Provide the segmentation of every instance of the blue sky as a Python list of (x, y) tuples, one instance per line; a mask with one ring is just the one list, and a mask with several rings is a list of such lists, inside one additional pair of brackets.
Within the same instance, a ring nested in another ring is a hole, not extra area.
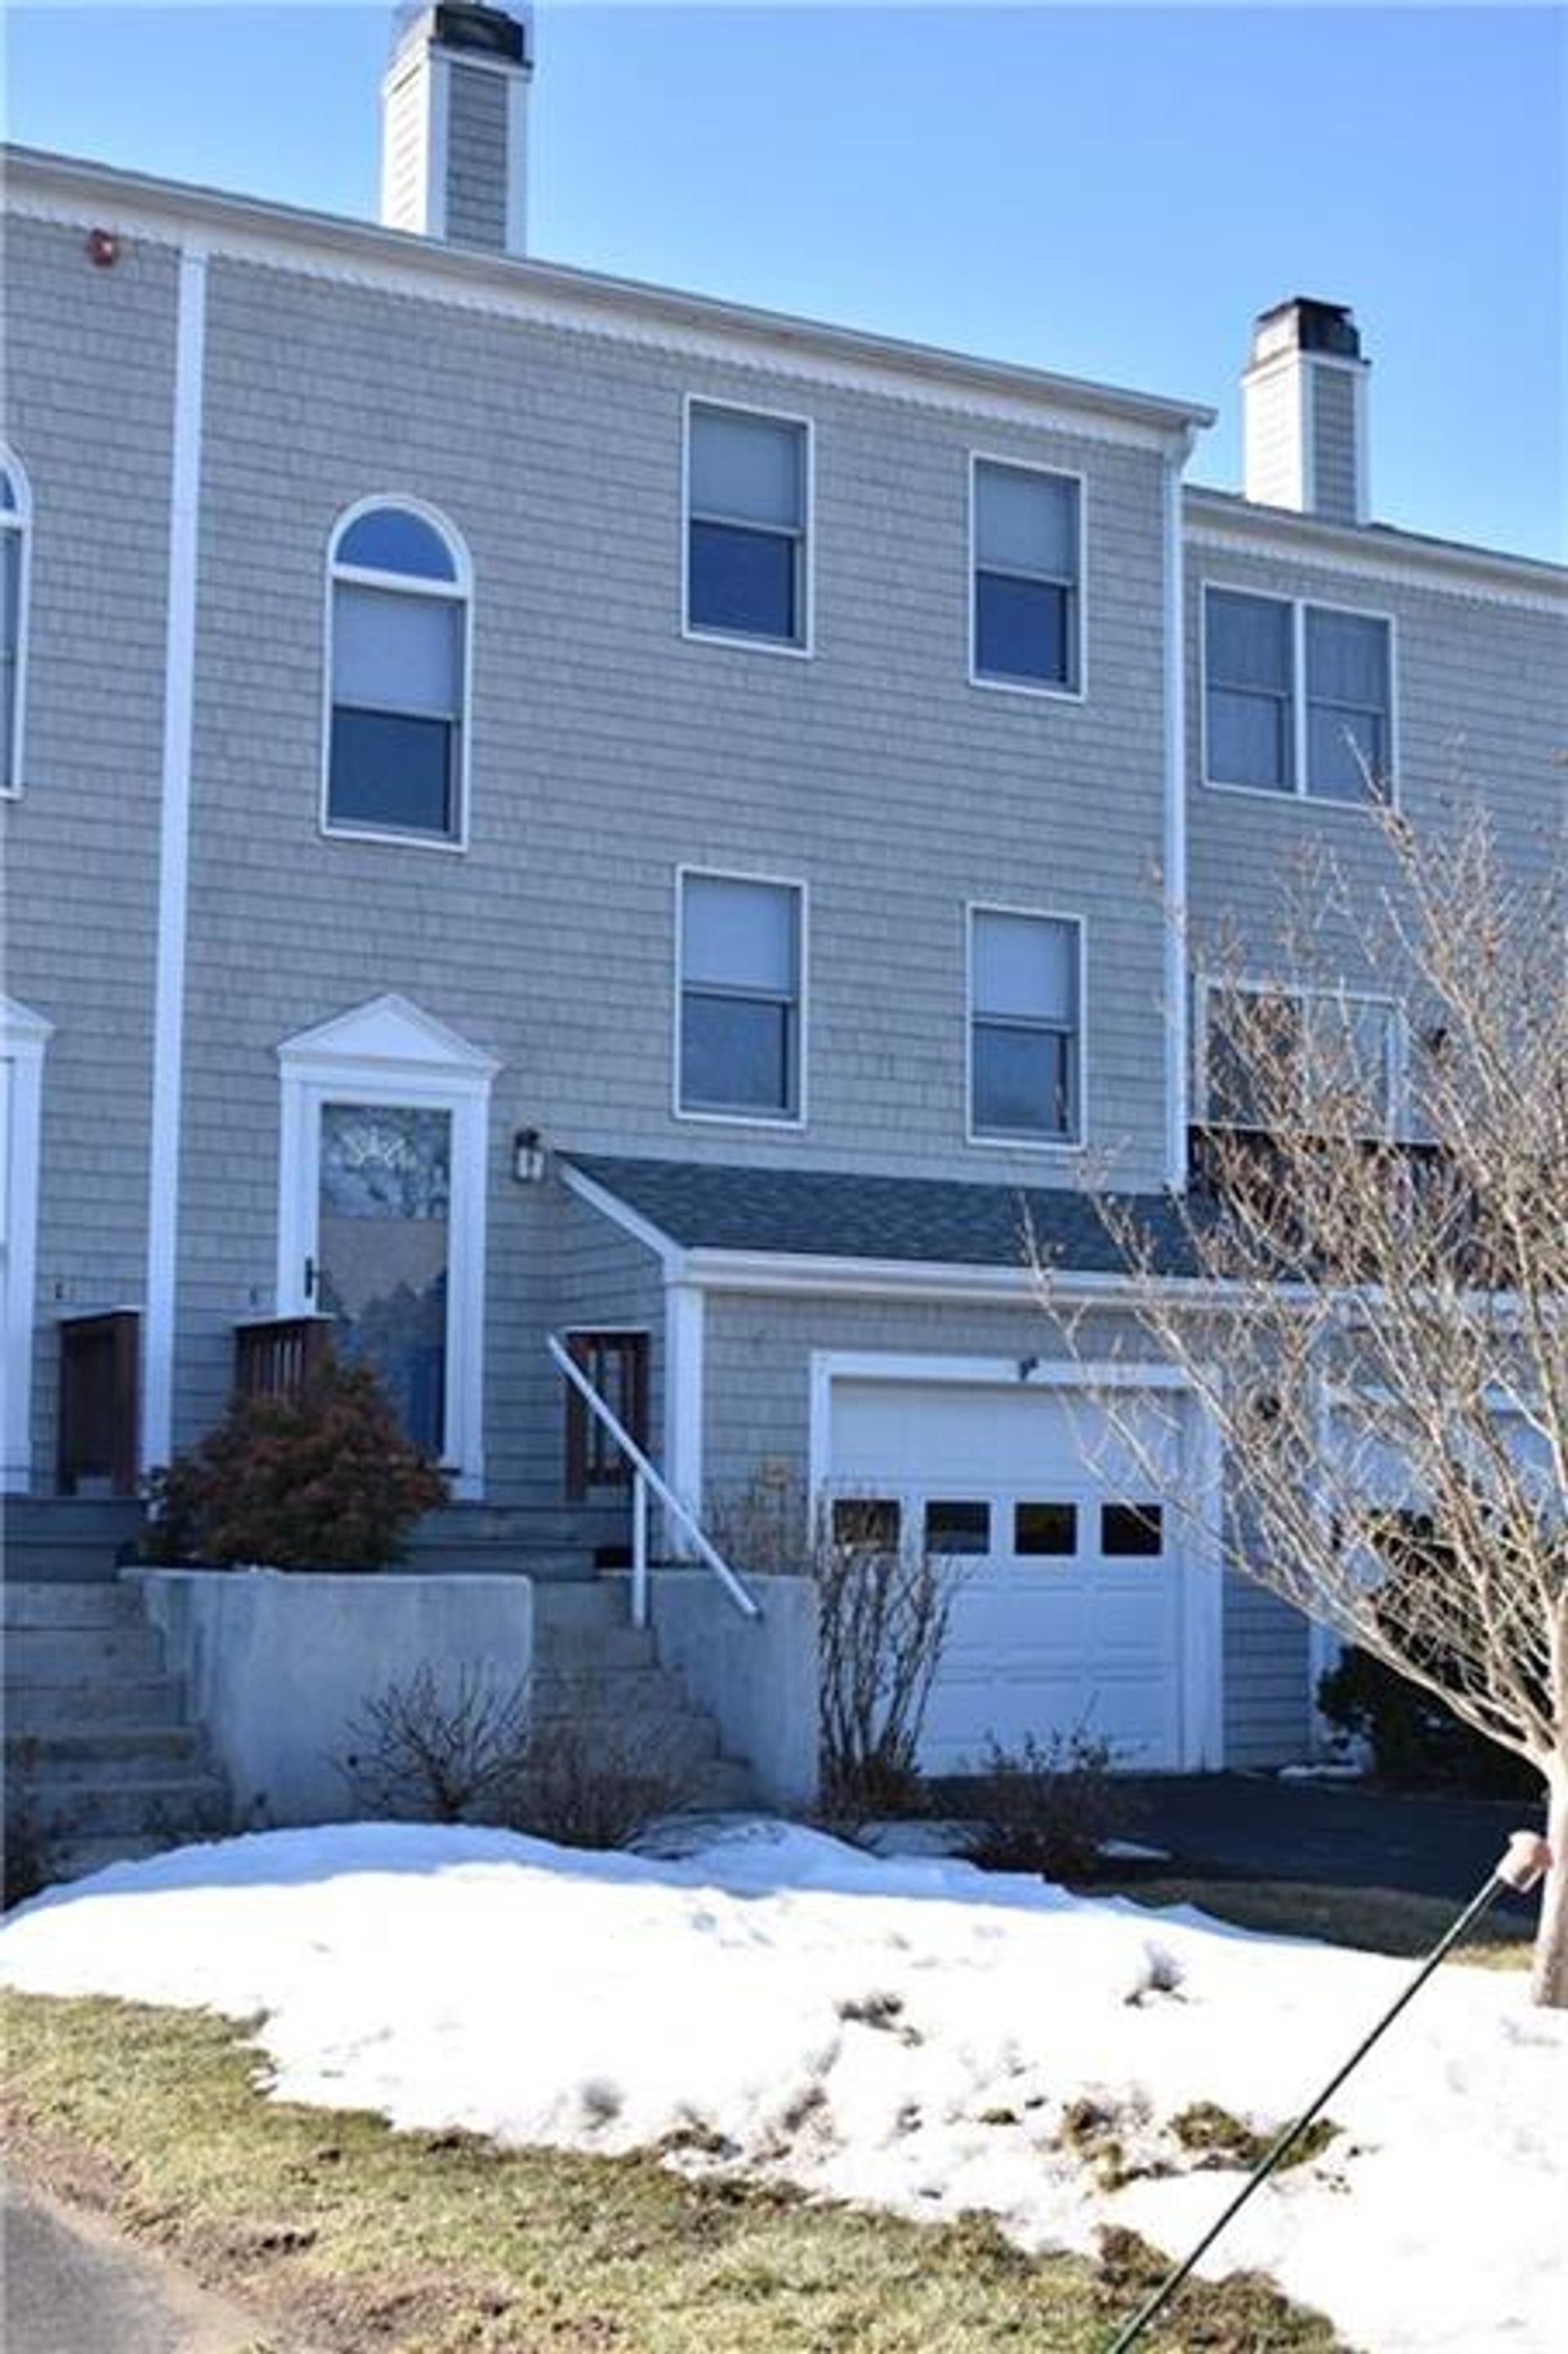
[[(533, 113), (533, 239), (543, 256), (1213, 403), (1222, 413), (1192, 468), (1196, 478), (1238, 485), (1236, 382), (1254, 312), (1296, 292), (1353, 303), (1373, 366), (1372, 481), (1375, 514), (1411, 527), (1561, 558), (1568, 552), (1563, 421), (1568, 406), (1568, 13), (1557, 6), (1024, 5), (664, 5), (543, 0)], [(389, 5), (36, 5), (13, 0), (5, 15), (5, 132), (14, 140), (337, 212), (370, 215), (376, 200), (377, 83), (388, 45)]]

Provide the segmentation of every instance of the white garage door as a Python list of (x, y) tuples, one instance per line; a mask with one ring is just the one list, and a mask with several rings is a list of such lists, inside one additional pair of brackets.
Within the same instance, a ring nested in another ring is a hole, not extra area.
[(927, 1719), (920, 1762), (929, 1770), (952, 1771), (982, 1762), (989, 1737), (1013, 1748), (1028, 1734), (1086, 1733), (1111, 1743), (1122, 1767), (1169, 1768), (1192, 1761), (1192, 1741), (1184, 1744), (1182, 1526), (1139, 1461), (1171, 1463), (1191, 1444), (1190, 1404), (1173, 1390), (1128, 1394), (1136, 1446), (1118, 1439), (1081, 1389), (837, 1378), (832, 1383), (832, 1486), (843, 1527), (949, 1559), (958, 1583), (948, 1644)]

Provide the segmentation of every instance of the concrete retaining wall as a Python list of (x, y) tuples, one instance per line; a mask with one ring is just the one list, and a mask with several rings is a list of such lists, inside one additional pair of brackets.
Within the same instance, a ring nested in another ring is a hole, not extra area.
[(753, 1575), (747, 1581), (763, 1608), (761, 1621), (746, 1620), (735, 1610), (706, 1569), (658, 1569), (650, 1575), (651, 1621), (661, 1662), (683, 1674), (694, 1702), (710, 1712), (719, 1726), (724, 1752), (749, 1765), (758, 1796), (767, 1804), (800, 1808), (813, 1804), (818, 1792), (820, 1725), (818, 1596), (814, 1581), (804, 1575)]
[(190, 1710), (207, 1728), (216, 1762), (228, 1779), (238, 1826), (293, 1826), (350, 1819), (355, 1810), (338, 1762), (352, 1744), (349, 1729), (371, 1698), (425, 1667), (454, 1681), (464, 1669), (484, 1672), (508, 1690), (528, 1678), (533, 1652), (533, 1589), (524, 1576), (452, 1575), (437, 1579), (260, 1570), (157, 1570), (128, 1572), (143, 1592), (150, 1619), (163, 1632), (169, 1671), (185, 1677)]

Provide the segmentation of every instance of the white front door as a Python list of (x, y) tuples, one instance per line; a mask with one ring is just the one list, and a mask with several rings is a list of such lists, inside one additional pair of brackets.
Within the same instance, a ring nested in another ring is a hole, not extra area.
[(991, 1741), (1015, 1751), (1029, 1734), (1044, 1742), (1077, 1732), (1109, 1744), (1119, 1766), (1162, 1769), (1198, 1762), (1208, 1734), (1203, 1694), (1193, 1690), (1194, 1538), (1162, 1499), (1150, 1469), (1192, 1444), (1193, 1408), (1177, 1390), (1129, 1395), (1117, 1416), (1136, 1437), (1129, 1447), (1080, 1385), (1026, 1386), (843, 1378), (831, 1384), (831, 1484), (851, 1531), (861, 1514), (873, 1518), (879, 1542), (890, 1539), (948, 1562), (956, 1583), (949, 1638), (927, 1712), (920, 1761), (928, 1771), (981, 1766)]
[(278, 1288), (279, 1314), (324, 1313), (334, 1319), (340, 1353), (376, 1370), (408, 1435), (450, 1470), (460, 1497), (482, 1493), (482, 1373), (488, 1092), (495, 1064), (403, 1000), (387, 998), (286, 1043), (280, 1052), (283, 1077)]

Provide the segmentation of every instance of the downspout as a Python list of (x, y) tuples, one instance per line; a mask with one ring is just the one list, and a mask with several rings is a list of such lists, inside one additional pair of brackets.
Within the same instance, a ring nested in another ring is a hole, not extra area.
[(1188, 428), (1164, 461), (1164, 817), (1162, 847), (1165, 1026), (1165, 1184), (1172, 1193), (1184, 1193), (1188, 1182), (1190, 1099), (1190, 1000), (1188, 976), (1186, 663), (1182, 474), (1196, 435)]

